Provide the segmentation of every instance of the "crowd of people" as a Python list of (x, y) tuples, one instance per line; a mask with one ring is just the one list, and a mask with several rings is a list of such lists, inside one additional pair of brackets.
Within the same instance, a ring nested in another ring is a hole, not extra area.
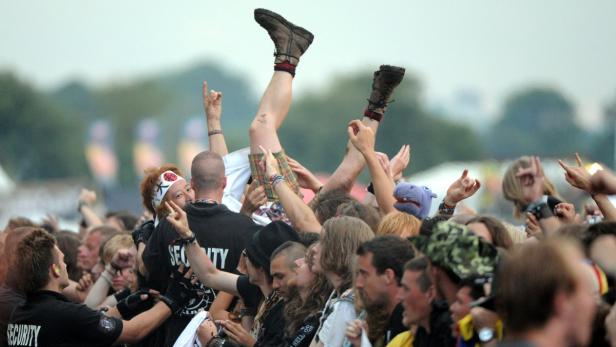
[[(503, 177), (503, 192), (523, 226), (455, 207), (478, 191), (482, 183), (465, 171), (450, 185), (435, 214), (429, 215), (435, 196), (429, 188), (401, 180), (411, 154), (407, 144), (391, 159), (375, 150), (375, 136), (395, 90), (404, 78), (404, 68), (382, 65), (375, 73), (362, 118), (350, 121), (340, 134), (349, 138), (344, 156), (332, 176), (323, 184), (306, 167), (286, 154), (277, 134), (292, 103), (292, 86), (298, 64), (313, 41), (313, 34), (273, 12), (258, 8), (254, 13), (256, 22), (268, 33), (275, 46), (274, 71), (249, 129), (249, 147), (229, 152), (221, 125), (222, 93), (212, 90), (204, 81), (202, 92), (210, 147), (193, 158), (189, 180), (173, 163), (146, 170), (140, 186), (144, 213), (139, 217), (123, 211), (100, 216), (95, 211), (96, 193), (83, 189), (77, 207), (83, 219), (78, 232), (62, 230), (53, 222), (38, 223), (15, 215), (0, 235), (0, 346), (290, 346), (301, 347), (436, 346), (616, 346), (616, 210), (607, 196), (616, 193), (616, 176), (606, 170), (590, 175), (579, 156), (575, 165), (560, 161), (567, 182), (593, 199), (596, 212), (579, 215), (576, 206), (564, 201), (543, 171), (539, 157), (521, 157), (512, 163)], [(358, 176), (367, 167), (371, 181), (365, 200), (360, 202), (349, 194)], [(316, 193), (312, 201), (304, 201), (300, 187)]]

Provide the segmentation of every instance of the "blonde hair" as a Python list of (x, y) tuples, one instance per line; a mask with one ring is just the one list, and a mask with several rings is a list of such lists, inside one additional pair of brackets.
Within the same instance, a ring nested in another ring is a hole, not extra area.
[[(530, 202), (524, 199), (521, 182), (516, 175), (520, 168), (527, 168), (531, 166), (531, 157), (523, 156), (514, 161), (508, 168), (504, 175), (502, 185), (502, 189), (505, 199), (514, 203), (514, 215), (516, 218), (520, 218), (524, 209)], [(558, 197), (558, 194), (554, 186), (548, 178), (544, 176), (544, 194)]]
[(420, 220), (410, 214), (398, 211), (394, 211), (384, 216), (378, 226), (376, 234), (379, 235), (394, 235), (402, 237), (406, 237), (415, 236), (419, 234), (421, 224)]
[(363, 221), (355, 217), (341, 216), (328, 219), (323, 225), (323, 230), (320, 241), (321, 249), (320, 265), (323, 272), (329, 272), (337, 275), (342, 278), (341, 287), (336, 289), (346, 290), (351, 287), (352, 283), (353, 270), (355, 255), (357, 250), (362, 243), (373, 238), (374, 234), (369, 226)]
[(135, 246), (131, 234), (117, 234), (109, 239), (105, 244), (103, 250), (102, 260), (104, 264), (108, 264), (112, 259), (113, 255), (120, 249), (128, 249)]

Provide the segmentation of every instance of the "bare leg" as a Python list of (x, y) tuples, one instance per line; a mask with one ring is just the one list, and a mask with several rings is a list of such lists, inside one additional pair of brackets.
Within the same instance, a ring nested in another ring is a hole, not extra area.
[(292, 85), (293, 77), (290, 73), (282, 71), (275, 71), (263, 95), (256, 115), (250, 127), (250, 143), (251, 153), (261, 153), (259, 146), (269, 149), (273, 152), (278, 152), (283, 149), (278, 138), (277, 130), (285, 119), (290, 107), (292, 99)]

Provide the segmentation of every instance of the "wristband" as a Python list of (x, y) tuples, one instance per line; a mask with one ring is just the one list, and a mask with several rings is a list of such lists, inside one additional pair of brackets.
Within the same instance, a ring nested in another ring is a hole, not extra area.
[(438, 208), (438, 212), (439, 214), (448, 215), (453, 215), (455, 211), (455, 207), (457, 206), (450, 207), (446, 204), (444, 200), (439, 204)]
[(114, 294), (113, 295), (116, 300), (116, 302), (119, 302), (123, 300), (129, 296), (130, 294), (131, 296), (131, 292), (130, 288), (126, 288)]
[(112, 284), (112, 280), (115, 275), (109, 270), (107, 268), (101, 273), (100, 277), (104, 279), (108, 284), (110, 287)]
[(221, 129), (217, 129), (209, 131), (208, 132), (208, 136), (210, 136), (220, 134), (222, 135), (223, 133)]
[(277, 174), (275, 174), (270, 177), (270, 183), (273, 189), (278, 183), (284, 181), (284, 176)]
[(195, 233), (191, 231), (191, 235), (190, 236), (186, 238), (182, 238), (182, 236), (177, 242), (183, 245), (188, 245), (193, 243), (196, 241), (196, 237)]
[(84, 206), (88, 206), (88, 203), (84, 202), (86, 201), (80, 200), (79, 199), (77, 210), (80, 214), (81, 212), (81, 208)]

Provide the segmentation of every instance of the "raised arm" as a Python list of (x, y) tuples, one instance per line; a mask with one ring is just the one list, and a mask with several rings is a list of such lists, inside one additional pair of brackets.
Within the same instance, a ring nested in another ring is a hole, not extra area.
[(113, 278), (116, 275), (117, 271), (127, 268), (134, 268), (136, 255), (134, 249), (119, 249), (113, 256), (111, 262), (105, 265), (105, 268), (89, 292), (84, 302), (85, 305), (94, 309), (100, 307), (101, 305), (108, 297), (109, 288), (111, 287)]
[(264, 154), (264, 162), (266, 174), (283, 207), (286, 214), (291, 221), (295, 229), (302, 231), (316, 232), (320, 232), (321, 226), (312, 210), (287, 184), (284, 177), (280, 174), (276, 160), (271, 150), (260, 147)]
[(561, 224), (558, 218), (552, 212), (547, 203), (547, 196), (544, 195), (544, 174), (539, 157), (533, 157), (529, 168), (520, 168), (515, 176), (520, 180), (522, 187), (522, 193), (525, 199), (530, 204), (526, 211), (532, 213), (538, 220), (542, 230), (543, 230), (547, 237), (560, 227)]
[(472, 196), (478, 191), (481, 185), (479, 180), (468, 177), (468, 170), (464, 168), (462, 175), (451, 184), (447, 190), (446, 195), (439, 207), (438, 213), (452, 216), (456, 206), (459, 202)]
[(587, 192), (589, 193), (603, 214), (605, 219), (609, 221), (616, 221), (616, 209), (609, 200), (607, 195), (599, 192), (594, 192), (591, 182), (591, 175), (584, 167), (583, 163), (578, 153), (576, 153), (576, 158), (577, 166), (571, 166), (559, 159), (559, 163), (565, 171), (565, 180), (572, 186)]
[(202, 283), (206, 286), (217, 290), (221, 290), (232, 294), (237, 295), (237, 280), (239, 276), (228, 272), (218, 270), (207, 255), (204, 249), (200, 247), (193, 232), (189, 229), (186, 212), (172, 201), (165, 203), (170, 212), (166, 219), (175, 227), (176, 232), (180, 235), (185, 246), (186, 255), (194, 272)]
[(221, 120), (222, 112), (222, 93), (213, 90), (209, 92), (207, 81), (203, 81), (202, 93), (204, 109), (206, 116), (208, 134), (209, 150), (222, 156), (228, 155), (228, 150), (222, 130)]
[(394, 184), (392, 179), (386, 171), (382, 167), (374, 150), (375, 140), (375, 135), (374, 131), (357, 120), (350, 121), (347, 131), (350, 141), (353, 145), (364, 157), (371, 176), (377, 202), (381, 213), (386, 214), (395, 211), (394, 205), (396, 200), (393, 195), (394, 189)]
[(99, 226), (103, 224), (103, 222), (99, 216), (95, 212), (91, 206), (96, 202), (97, 198), (96, 193), (93, 191), (85, 189), (82, 189), (79, 196), (78, 207), (79, 212), (82, 216), (86, 223), (89, 228)]

